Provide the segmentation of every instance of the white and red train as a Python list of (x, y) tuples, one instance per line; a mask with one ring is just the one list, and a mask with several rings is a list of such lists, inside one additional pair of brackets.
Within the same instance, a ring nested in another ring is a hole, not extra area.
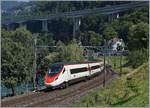
[(101, 62), (92, 62), (76, 63), (57, 63), (52, 65), (47, 73), (46, 72), (44, 83), (45, 81), (45, 86), (48, 87), (64, 87), (68, 86), (68, 84), (78, 81), (82, 79), (90, 78), (91, 77), (97, 74), (101, 73), (104, 67), (103, 61), (99, 61)]

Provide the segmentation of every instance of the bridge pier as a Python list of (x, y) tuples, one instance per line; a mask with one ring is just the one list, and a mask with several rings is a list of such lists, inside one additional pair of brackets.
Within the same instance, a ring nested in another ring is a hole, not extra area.
[(73, 20), (74, 25), (73, 26), (73, 39), (77, 38), (76, 37), (76, 34), (79, 30), (81, 22), (80, 18), (79, 17), (75, 17)]
[(120, 16), (119, 13), (117, 13), (116, 16), (117, 20)]
[(24, 22), (20, 22), (19, 24), (18, 22), (18, 27), (23, 27), (27, 28), (27, 26)]
[(5, 28), (7, 31), (11, 30), (10, 25), (8, 23), (5, 27)]
[(113, 14), (109, 14), (111, 15), (108, 15), (108, 22), (111, 22), (113, 18)]
[(119, 13), (114, 13), (113, 16), (113, 20), (116, 19), (120, 18), (119, 17)]
[(46, 20), (42, 20), (42, 32), (48, 32), (48, 21)]
[(7, 24), (5, 28), (7, 31), (11, 30), (15, 30), (17, 27), (17, 23), (13, 23), (11, 24)]
[(119, 18), (119, 13), (113, 13), (108, 16), (108, 21), (110, 22), (114, 20)]

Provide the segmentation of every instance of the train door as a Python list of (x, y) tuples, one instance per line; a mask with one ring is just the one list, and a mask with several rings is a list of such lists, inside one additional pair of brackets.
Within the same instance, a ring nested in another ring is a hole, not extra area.
[(91, 68), (88, 62), (88, 66), (89, 76), (91, 76)]
[(66, 68), (65, 69), (65, 80), (66, 82), (70, 80), (70, 69)]
[(95, 69), (93, 68), (94, 66), (92, 63), (90, 66), (91, 71), (91, 75), (93, 75), (95, 73)]
[(104, 64), (100, 63), (100, 73), (103, 69), (103, 65)]

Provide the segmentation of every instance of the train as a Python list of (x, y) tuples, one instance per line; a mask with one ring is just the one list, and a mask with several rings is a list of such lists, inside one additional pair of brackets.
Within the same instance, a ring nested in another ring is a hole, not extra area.
[(92, 77), (101, 73), (104, 68), (104, 62), (102, 61), (97, 61), (95, 62), (90, 62), (74, 63), (55, 63), (51, 65), (49, 70), (47, 71), (49, 72), (46, 72), (44, 80), (45, 85), (47, 88), (51, 87), (49, 88), (54, 88), (61, 87), (66, 88), (68, 85), (78, 81), (90, 79)]

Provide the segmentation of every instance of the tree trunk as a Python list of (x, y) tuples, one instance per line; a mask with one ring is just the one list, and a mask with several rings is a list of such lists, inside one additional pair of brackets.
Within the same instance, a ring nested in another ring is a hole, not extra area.
[(16, 94), (16, 92), (13, 86), (11, 86), (12, 94), (12, 96), (15, 96)]

